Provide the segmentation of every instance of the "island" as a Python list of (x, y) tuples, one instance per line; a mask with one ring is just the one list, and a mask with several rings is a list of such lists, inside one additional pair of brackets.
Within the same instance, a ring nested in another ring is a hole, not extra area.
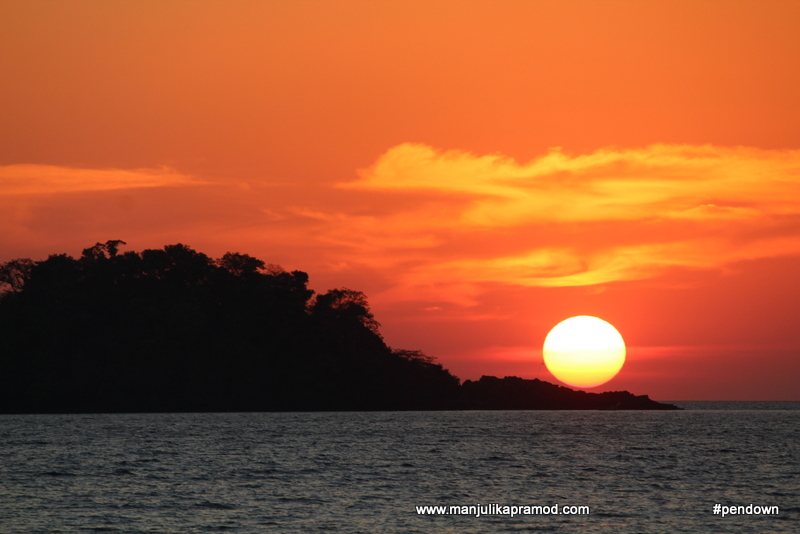
[(139, 252), (118, 250), (124, 241), (112, 240), (86, 248), (80, 258), (55, 253), (44, 260), (14, 259), (0, 265), (0, 413), (238, 412), (247, 411), (506, 410), (670, 410), (679, 408), (625, 392), (587, 393), (537, 380), (485, 376), (476, 381), (462, 381), (422, 351), (390, 348), (384, 341), (364, 294), (344, 287), (317, 294), (308, 288), (308, 275), (300, 270), (291, 272), (248, 255), (230, 252), (215, 260), (181, 243)]

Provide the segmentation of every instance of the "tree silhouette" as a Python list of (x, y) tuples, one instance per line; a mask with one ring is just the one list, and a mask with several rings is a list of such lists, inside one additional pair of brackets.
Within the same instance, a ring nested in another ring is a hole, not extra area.
[(216, 264), (235, 276), (239, 277), (254, 276), (265, 269), (265, 264), (263, 261), (245, 254), (227, 252), (223, 257), (218, 260)]
[(361, 292), (345, 288), (329, 290), (326, 294), (317, 296), (311, 308), (312, 313), (325, 321), (352, 323), (362, 325), (374, 333), (378, 333), (380, 325), (374, 318), (369, 309), (366, 296)]
[(31, 259), (26, 258), (22, 258), (9, 261), (0, 265), (0, 286), (4, 285), (8, 286), (9, 290), (16, 293), (21, 291), (24, 287), (30, 276), (34, 263)]
[(64, 254), (53, 255), (42, 261), (14, 260), (3, 265), (2, 280), (9, 288), (0, 303), (0, 408), (4, 411), (113, 411), (319, 409), (403, 409), (411, 406), (426, 407), (419, 394), (432, 375), (444, 374), (457, 385), (459, 381), (429, 361), (394, 353), (384, 343), (364, 293), (348, 289), (334, 289), (317, 296), (307, 287), (308, 275), (300, 270), (291, 272), (248, 255), (229, 252), (217, 261), (183, 244), (168, 245), (161, 249), (120, 252), (121, 240), (112, 240), (84, 249), (79, 260)]

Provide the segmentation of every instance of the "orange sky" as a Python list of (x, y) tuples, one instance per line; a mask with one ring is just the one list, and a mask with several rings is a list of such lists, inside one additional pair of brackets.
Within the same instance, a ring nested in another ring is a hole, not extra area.
[(800, 158), (800, 3), (792, 1), (496, 1), (272, 1), (11, 2), (0, 5), (0, 261), (65, 252), (74, 255), (98, 241), (123, 238), (134, 251), (182, 242), (215, 257), (234, 250), (310, 274), (313, 290), (345, 286), (366, 292), (388, 345), (426, 351), (463, 379), (489, 374), (555, 380), (541, 365), (541, 346), (548, 329), (571, 315), (596, 315), (616, 325), (629, 346), (627, 363), (618, 376), (598, 390), (626, 389), (658, 399), (800, 399)]

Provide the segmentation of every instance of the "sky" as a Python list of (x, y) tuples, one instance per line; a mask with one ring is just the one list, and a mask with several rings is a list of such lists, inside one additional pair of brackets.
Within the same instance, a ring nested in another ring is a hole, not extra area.
[(570, 316), (594, 315), (614, 324), (627, 344), (627, 361), (615, 379), (591, 391), (626, 390), (660, 400), (800, 400), (800, 127), (800, 3), (793, 1), (580, 1), (170, 1), (7, 1), (0, 3), (0, 262), (25, 257), (39, 260), (58, 252), (76, 256), (94, 243), (121, 238), (134, 251), (182, 243), (216, 258), (237, 251), (310, 275), (310, 287), (320, 293), (343, 286), (365, 292), (388, 346), (426, 352), (463, 380), (491, 375), (556, 380), (543, 365), (542, 344), (549, 329)]

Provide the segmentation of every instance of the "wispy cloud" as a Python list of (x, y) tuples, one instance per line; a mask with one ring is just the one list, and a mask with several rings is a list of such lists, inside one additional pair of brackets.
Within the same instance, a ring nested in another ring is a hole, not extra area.
[[(454, 290), (453, 302), (467, 302), (477, 283), (495, 282), (527, 286), (583, 286), (656, 277), (669, 268), (718, 269), (736, 261), (800, 254), (800, 151), (775, 151), (738, 147), (656, 145), (638, 149), (603, 149), (587, 155), (568, 155), (557, 149), (524, 165), (501, 155), (481, 156), (458, 150), (442, 151), (421, 144), (403, 144), (389, 150), (370, 168), (360, 172), (360, 179), (338, 187), (375, 192), (377, 201), (390, 208), (372, 218), (341, 216), (320, 230), (320, 239), (335, 239), (361, 249), (382, 249), (384, 265), (405, 265), (394, 274), (397, 285), (392, 295), (430, 290), (431, 297), (442, 298), (447, 286)], [(414, 207), (391, 209), (391, 198), (417, 194), (419, 201)]]
[(151, 169), (87, 169), (35, 164), (15, 164), (17, 165), (0, 166), (0, 195), (23, 195), (118, 190), (123, 189), (194, 185), (204, 183), (166, 167)]
[(572, 156), (557, 150), (523, 165), (500, 155), (478, 156), (462, 151), (438, 151), (425, 145), (403, 144), (388, 151), (371, 168), (361, 172), (361, 180), (340, 185), (347, 188), (402, 191), (443, 191), (471, 196), (472, 200), (458, 222), (472, 226), (503, 226), (545, 221), (649, 220), (663, 218), (739, 218), (769, 213), (796, 213), (800, 199), (800, 151), (772, 151), (748, 148), (657, 145), (645, 148), (625, 150), (603, 149), (588, 155)]

